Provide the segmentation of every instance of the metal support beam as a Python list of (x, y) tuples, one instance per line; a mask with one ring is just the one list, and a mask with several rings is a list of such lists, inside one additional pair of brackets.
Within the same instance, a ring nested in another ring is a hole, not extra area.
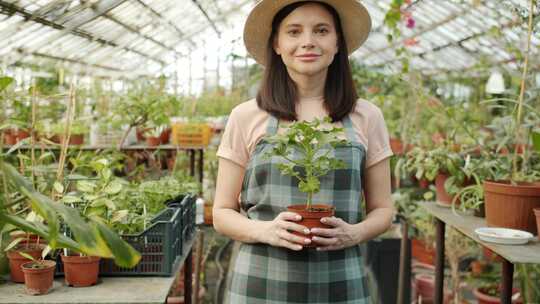
[(435, 29), (456, 19), (464, 15), (471, 13), (474, 10), (468, 7), (460, 11), (454, 13), (450, 15), (444, 19), (434, 23), (427, 27), (413, 34), (398, 41), (393, 42), (386, 46), (376, 49), (362, 57), (364, 59), (368, 58), (374, 55), (387, 50), (393, 48), (398, 45), (403, 45), (406, 40), (415, 38), (420, 36)]
[[(60, 32), (49, 39), (44, 41), (36, 46), (32, 46), (31, 52), (38, 52), (40, 48), (50, 43), (51, 40), (57, 39), (67, 32), (77, 36), (85, 38), (91, 41), (95, 41), (107, 46), (119, 47), (118, 43), (101, 38), (95, 36), (85, 31), (76, 28), (106, 13), (127, 0), (105, 0), (101, 1), (95, 10), (94, 14), (83, 16), (68, 26), (62, 25), (38, 16), (35, 16), (25, 9), (2, 0), (0, 0), (0, 13), (4, 13), (9, 15), (18, 14), (28, 19), (53, 28), (59, 30)], [(154, 61), (162, 65), (166, 65), (163, 61), (152, 57), (134, 49), (126, 47), (121, 48), (125, 50)]]
[[(218, 22), (222, 20), (225, 20), (230, 14), (235, 13), (244, 6), (249, 3), (253, 3), (253, 0), (245, 0), (243, 1), (237, 5), (231, 8), (223, 14), (218, 17), (214, 19), (214, 22)], [(184, 37), (184, 39), (177, 42), (178, 43), (182, 42), (183, 40), (190, 39), (194, 36), (201, 33), (203, 31), (210, 25), (206, 25), (206, 24), (198, 28)]]
[(196, 5), (206, 18), (216, 33), (217, 33), (218, 37), (221, 37), (221, 33), (214, 22), (207, 13), (197, 0), (192, 0), (192, 2)]
[(126, 24), (110, 14), (104, 14), (104, 17), (110, 20), (126, 29), (131, 32), (146, 40), (150, 41), (159, 46), (172, 52), (176, 53), (175, 49), (153, 38), (141, 33), (140, 31), (127, 24)]
[(45, 58), (54, 60), (59, 61), (77, 64), (80, 64), (86, 66), (91, 66), (97, 68), (113, 71), (120, 72), (125, 72), (122, 70), (117, 68), (96, 64), (90, 64), (86, 62), (78, 60), (59, 57), (47, 54), (40, 53), (36, 52), (30, 52), (30, 53), (23, 49), (16, 50), (26, 56), (29, 55), (33, 55), (33, 56)]
[[(148, 5), (141, 0), (136, 0), (138, 3), (146, 9), (161, 22), (165, 23), (176, 32), (179, 38), (182, 39), (185, 37), (185, 33), (184, 33), (172, 22), (164, 16)], [(190, 37), (188, 40), (193, 47), (197, 46), (191, 38)]]
[[(463, 45), (465, 42), (484, 36), (492, 30), (491, 27), (481, 32), (470, 35), (458, 41), (452, 41), (448, 43), (434, 48), (428, 51), (423, 52), (415, 55), (415, 57), (421, 57), (425, 56), (430, 53), (434, 53), (445, 49), (452, 46), (458, 46), (468, 53), (472, 55), (474, 54), (474, 51), (469, 49)], [(507, 28), (512, 28), (521, 25), (523, 21), (516, 19), (504, 24), (500, 28), (501, 30)], [(388, 64), (394, 63), (400, 59), (392, 59), (373, 66), (374, 67), (382, 67)], [(540, 16), (540, 12), (536, 15)]]

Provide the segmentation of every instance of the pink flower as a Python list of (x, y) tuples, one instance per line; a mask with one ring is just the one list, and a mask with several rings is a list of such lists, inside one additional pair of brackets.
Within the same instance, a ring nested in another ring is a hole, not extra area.
[(408, 18), (407, 21), (406, 27), (411, 29), (415, 27), (415, 20), (412, 18)]

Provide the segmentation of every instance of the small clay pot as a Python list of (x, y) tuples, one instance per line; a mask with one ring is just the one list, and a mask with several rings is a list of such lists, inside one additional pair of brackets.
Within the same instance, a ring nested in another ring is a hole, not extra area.
[[(287, 210), (298, 214), (303, 218), (299, 221), (297, 221), (298, 224), (307, 227), (308, 229), (315, 228), (331, 228), (331, 226), (324, 224), (319, 221), (324, 217), (331, 217), (335, 214), (335, 210), (334, 206), (323, 204), (313, 204), (310, 209), (307, 209), (307, 205), (296, 205), (288, 206)], [(305, 234), (294, 231), (292, 233), (299, 236), (303, 238), (307, 238), (312, 239), (313, 234)], [(314, 242), (307, 244), (301, 244), (305, 247), (315, 247), (318, 245)]]
[[(38, 263), (33, 261), (25, 263), (20, 267), (24, 273), (26, 292), (31, 295), (43, 295), (49, 293), (53, 285), (56, 262), (48, 260), (43, 260)], [(36, 265), (41, 265), (40, 267), (36, 267)]]
[(92, 256), (66, 256), (62, 254), (61, 259), (64, 265), (65, 281), (67, 285), (75, 287), (85, 287), (94, 285), (98, 282), (99, 268), (100, 258)]
[(15, 249), (7, 252), (7, 256), (9, 261), (11, 280), (16, 283), (24, 283), (25, 281), (24, 273), (22, 272), (21, 265), (30, 261), (31, 260), (19, 254), (19, 252), (24, 252), (32, 257), (36, 260), (40, 258), (44, 247), (43, 245), (38, 245), (40, 246), (30, 244), (27, 249), (25, 245), (18, 245)]
[(146, 138), (146, 142), (148, 146), (154, 147), (160, 145), (161, 141), (160, 137), (153, 137), (149, 136), (147, 137)]

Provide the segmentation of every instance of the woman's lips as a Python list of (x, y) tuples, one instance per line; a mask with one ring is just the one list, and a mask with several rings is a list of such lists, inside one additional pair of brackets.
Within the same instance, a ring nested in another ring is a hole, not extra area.
[(308, 62), (316, 61), (320, 56), (321, 55), (313, 54), (306, 54), (304, 55), (300, 55), (296, 57), (301, 61)]

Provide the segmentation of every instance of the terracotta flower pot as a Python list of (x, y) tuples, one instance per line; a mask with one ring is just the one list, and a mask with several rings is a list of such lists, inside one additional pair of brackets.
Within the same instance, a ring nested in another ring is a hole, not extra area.
[(160, 137), (153, 137), (150, 136), (146, 137), (146, 142), (148, 146), (152, 146), (152, 147), (160, 145), (161, 140)]
[(91, 286), (96, 284), (98, 280), (100, 258), (91, 256), (66, 256), (62, 254), (61, 257), (64, 266), (65, 280), (67, 285), (75, 287), (84, 287)]
[(204, 223), (207, 225), (212, 225), (213, 223), (213, 206), (212, 202), (205, 202), (204, 207)]
[(428, 246), (422, 241), (418, 239), (412, 239), (411, 241), (411, 245), (412, 257), (413, 257), (419, 262), (430, 265), (435, 265), (435, 249), (432, 247)]
[(536, 220), (532, 209), (540, 207), (540, 183), (520, 183), (513, 185), (508, 182), (500, 182), (484, 181), (486, 220), (488, 226), (495, 227), (500, 227), (523, 230), (530, 232), (536, 235), (537, 233)]
[(425, 179), (422, 179), (418, 181), (419, 187), (422, 189), (428, 189), (430, 184), (429, 180)]
[[(335, 213), (335, 209), (333, 206), (324, 204), (313, 204), (310, 210), (306, 209), (306, 205), (296, 205), (288, 206), (287, 209), (288, 211), (293, 212), (298, 214), (303, 218), (297, 222), (299, 225), (303, 225), (309, 229), (314, 228), (331, 228), (331, 226), (324, 224), (320, 222), (321, 218), (326, 217), (332, 217)], [(305, 234), (297, 232), (293, 232), (293, 234), (306, 238), (312, 239), (313, 234)], [(315, 247), (317, 246), (313, 241), (309, 244), (303, 244), (304, 247)]]
[(29, 255), (35, 259), (40, 259), (42, 251), (44, 247), (41, 244), (40, 246), (30, 245), (28, 249), (23, 246), (17, 247), (13, 250), (8, 251), (7, 254), (9, 261), (11, 280), (16, 283), (25, 283), (24, 273), (22, 272), (21, 265), (30, 261), (29, 259), (25, 257), (20, 255), (19, 252), (23, 252)]
[(39, 263), (42, 267), (36, 267), (37, 262), (30, 262), (24, 263), (21, 267), (24, 273), (25, 281), (26, 292), (31, 295), (40, 295), (47, 294), (51, 289), (53, 285), (54, 277), (54, 273), (56, 265), (55, 261), (44, 260)]
[(168, 144), (170, 140), (170, 137), (172, 130), (171, 128), (166, 128), (168, 129), (163, 130), (160, 135), (160, 140), (161, 144)]
[(16, 133), (17, 138), (17, 142), (20, 141), (21, 141), (29, 137), (30, 137), (30, 133), (28, 131), (24, 130), (17, 130)]
[(401, 140), (397, 138), (390, 138), (390, 142), (391, 150), (392, 150), (394, 154), (398, 155), (403, 154), (403, 144)]
[(32, 233), (19, 232), (17, 233), (10, 234), (11, 241), (13, 241), (16, 239), (20, 238), (24, 239), (18, 244), (21, 245), (34, 245), (38, 243), (41, 244), (46, 245), (47, 243), (46, 239), (41, 238), (37, 235)]
[(8, 130), (9, 131), (4, 131), (4, 144), (9, 145), (15, 145), (17, 142), (17, 135), (12, 132)]
[(69, 145), (83, 145), (84, 143), (84, 134), (72, 134), (70, 137)]
[[(449, 177), (447, 174), (441, 174), (443, 173), (439, 174), (438, 174), (435, 180), (436, 192), (436, 198), (438, 203), (444, 204), (450, 206), (454, 197), (454, 195), (450, 195), (445, 189), (444, 185), (446, 181)], [(455, 202), (458, 204), (459, 206), (459, 202)]]
[[(474, 295), (478, 301), (478, 304), (500, 304), (500, 297), (495, 297), (490, 295), (486, 293), (484, 288), (476, 288), (472, 291)], [(523, 303), (520, 297), (519, 299), (511, 301), (513, 302), (511, 303), (517, 304), (521, 304)], [(512, 292), (512, 294), (516, 294), (519, 290), (515, 288), (514, 288)]]

